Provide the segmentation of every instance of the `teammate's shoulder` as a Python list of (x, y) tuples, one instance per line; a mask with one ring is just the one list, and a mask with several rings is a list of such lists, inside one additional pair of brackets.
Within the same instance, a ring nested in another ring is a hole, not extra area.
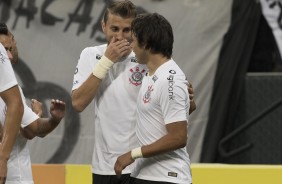
[(83, 49), (83, 50), (92, 51), (100, 52), (104, 52), (107, 46), (107, 44), (103, 44), (101, 45), (93, 46), (89, 46)]
[(103, 53), (104, 53), (107, 47), (107, 44), (102, 44), (100, 45), (91, 47), (94, 49), (98, 52)]
[(174, 60), (170, 60), (164, 68), (164, 73), (167, 75), (180, 75), (180, 76), (184, 74), (182, 70), (181, 69)]
[(103, 55), (106, 48), (106, 44), (102, 44), (104, 45), (94, 46), (92, 46), (84, 48), (82, 52), (82, 54), (89, 54), (93, 56), (94, 55), (96, 55), (96, 59), (100, 59), (102, 55)]

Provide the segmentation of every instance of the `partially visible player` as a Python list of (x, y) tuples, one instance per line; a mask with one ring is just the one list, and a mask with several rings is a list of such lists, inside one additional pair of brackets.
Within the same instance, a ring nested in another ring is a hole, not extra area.
[[(33, 110), (27, 106), (25, 98), (23, 93), (20, 87), (19, 87), (23, 105), (24, 105), (24, 111), (23, 116), (21, 122), (21, 131), (17, 131), (17, 138), (9, 159), (8, 162), (8, 171), (6, 180), (6, 184), (34, 184), (32, 176), (30, 156), (29, 151), (27, 145), (27, 140), (36, 137), (44, 137), (57, 127), (61, 121), (65, 114), (65, 103), (57, 99), (52, 99), (50, 103), (50, 116), (47, 118), (41, 118), (42, 112), (42, 104), (36, 100), (32, 99), (32, 107), (35, 112), (31, 111)], [(14, 37), (5, 24), (0, 23), (1, 27), (0, 32), (0, 42), (5, 48), (9, 54), (9, 58), (12, 63), (17, 63), (18, 56), (16, 42)], [(6, 118), (7, 118), (6, 104), (0, 97), (0, 120), (3, 126)], [(2, 139), (4, 139), (4, 133)]]

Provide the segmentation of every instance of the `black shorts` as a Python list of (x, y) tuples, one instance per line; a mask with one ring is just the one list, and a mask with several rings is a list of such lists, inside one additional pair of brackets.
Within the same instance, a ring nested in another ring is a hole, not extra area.
[(134, 178), (131, 177), (130, 180), (130, 184), (174, 184), (176, 183), (165, 182), (155, 181), (151, 181), (145, 180)]
[(120, 177), (118, 177), (115, 175), (100, 175), (92, 173), (92, 184), (131, 184), (129, 183), (130, 181), (130, 174), (124, 174)]

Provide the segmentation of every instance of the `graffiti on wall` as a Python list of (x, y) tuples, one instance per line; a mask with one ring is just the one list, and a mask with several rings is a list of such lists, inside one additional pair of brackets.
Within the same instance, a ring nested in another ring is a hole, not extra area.
[[(34, 18), (36, 14), (40, 14), (40, 18), (42, 25), (49, 26), (54, 26), (58, 23), (64, 22), (65, 18), (61, 18), (46, 11), (49, 6), (56, 0), (44, 0), (44, 1), (40, 8), (36, 6), (36, 0), (20, 0), (18, 7), (13, 10), (11, 6), (12, 1), (8, 0), (0, 0), (0, 4), (2, 1), (1, 16), (0, 22), (6, 22), (10, 19), (10, 15), (11, 11), (14, 11), (15, 15), (12, 28), (13, 30), (16, 29), (18, 21), (21, 17), (26, 19), (26, 28), (29, 28), (31, 22)], [(80, 0), (74, 10), (70, 10), (69, 14), (68, 14), (66, 19), (68, 19), (63, 31), (67, 32), (70, 27), (74, 24), (78, 24), (77, 36), (86, 31), (87, 27), (91, 26), (91, 22), (94, 17), (91, 17), (92, 11), (95, 5), (95, 0)], [(97, 21), (92, 25), (91, 30), (90, 38), (93, 38), (97, 32), (103, 32), (100, 25), (100, 21)], [(104, 5), (102, 11), (99, 12), (99, 16), (98, 20), (102, 20), (103, 14), (107, 6), (114, 0), (103, 0)], [(144, 8), (137, 6), (137, 12), (141, 13), (148, 12)], [(105, 38), (99, 37), (95, 38), (99, 42), (105, 42)]]

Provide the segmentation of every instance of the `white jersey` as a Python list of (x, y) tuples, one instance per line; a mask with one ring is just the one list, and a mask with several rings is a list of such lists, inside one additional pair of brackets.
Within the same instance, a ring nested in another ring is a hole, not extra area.
[(16, 85), (17, 85), (17, 81), (9, 59), (6, 51), (1, 43), (0, 44), (0, 80), (0, 92), (2, 92)]
[[(29, 150), (27, 144), (27, 139), (25, 138), (19, 133), (17, 137), (8, 161), (8, 170), (7, 175), (6, 184), (33, 184), (32, 171), (31, 166), (30, 155)], [(24, 111), (21, 123), (21, 127), (23, 128), (27, 126), (39, 118), (40, 117), (36, 114), (27, 106), (25, 98), (21, 89), (19, 87), (24, 107)], [(6, 105), (2, 99), (0, 97), (0, 120), (3, 126), (5, 119), (6, 109)]]
[[(145, 76), (142, 82), (142, 86), (139, 93), (137, 103), (137, 120), (136, 133), (138, 140), (140, 146), (152, 144), (167, 134), (166, 125), (170, 123), (181, 121), (188, 121), (189, 101), (189, 97), (187, 87), (188, 83), (186, 79), (185, 75), (173, 60), (170, 60), (160, 66), (152, 76)], [(136, 162), (134, 170), (131, 175), (133, 177), (145, 180), (154, 181), (160, 181), (185, 184), (192, 183), (192, 180), (190, 170), (190, 163), (189, 156), (186, 150), (186, 147), (180, 149), (152, 157), (148, 158), (140, 158), (135, 161)]]
[[(117, 157), (127, 152), (136, 147), (137, 142), (135, 134), (136, 120), (136, 100), (141, 84), (142, 79), (146, 72), (146, 66), (137, 63), (133, 51), (130, 55), (119, 62), (114, 64), (112, 68), (108, 72), (106, 76), (102, 81), (98, 89), (95, 97), (93, 101), (94, 105), (94, 116), (95, 130), (94, 149), (92, 163), (92, 172), (96, 174), (107, 175), (115, 175), (114, 167)], [(104, 54), (107, 44), (94, 47), (89, 47), (83, 50), (80, 56), (74, 77), (73, 86), (72, 90), (77, 89), (92, 73), (93, 69), (100, 59)], [(129, 165), (122, 173), (131, 173), (131, 167)]]

